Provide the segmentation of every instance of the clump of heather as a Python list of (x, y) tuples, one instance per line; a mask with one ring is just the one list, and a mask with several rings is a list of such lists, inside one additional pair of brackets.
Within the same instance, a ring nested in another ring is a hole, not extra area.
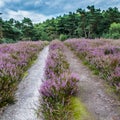
[(77, 84), (79, 79), (78, 78), (76, 75), (77, 74), (71, 73), (64, 73), (62, 74), (58, 77), (54, 77), (51, 79), (47, 79), (49, 80), (44, 81), (44, 83), (41, 87), (40, 89), (40, 93), (41, 93), (43, 97), (48, 98), (47, 100), (49, 101), (49, 99), (53, 99), (56, 102), (64, 102), (62, 101), (66, 102), (64, 101), (68, 99), (65, 98), (69, 98), (70, 95), (75, 95), (77, 92)]
[(63, 43), (57, 40), (55, 40), (51, 42), (49, 48), (50, 51), (58, 50), (63, 51), (64, 50), (64, 46)]
[(71, 111), (68, 110), (68, 106), (70, 102), (70, 99), (71, 97), (76, 95), (78, 88), (77, 84), (78, 84), (79, 79), (76, 74), (70, 72), (69, 67), (69, 65), (66, 59), (66, 56), (61, 52), (64, 51), (64, 46), (61, 42), (53, 41), (50, 45), (50, 52), (46, 62), (45, 79), (42, 84), (39, 91), (42, 97), (41, 104), (41, 111), (45, 120), (66, 120), (71, 119)]
[(120, 46), (115, 44), (112, 42), (101, 40), (88, 40), (82, 39), (84, 40), (76, 39), (70, 39), (72, 40), (68, 40), (64, 43), (68, 46), (71, 47), (72, 51), (73, 49), (77, 55), (82, 59), (88, 61), (90, 65), (94, 66), (95, 69), (99, 71), (99, 75), (103, 78), (109, 81), (110, 84), (113, 85), (119, 90), (118, 87), (120, 87)]
[(47, 80), (48, 79), (55, 77), (59, 77), (59, 75), (69, 70), (69, 68), (68, 70), (69, 66), (68, 62), (67, 62), (65, 57), (62, 52), (57, 49), (55, 50), (54, 50), (50, 52), (46, 62), (45, 76)]
[(5, 105), (14, 101), (14, 91), (16, 90), (17, 84), (20, 80), (24, 74), (24, 73), (34, 60), (36, 59), (37, 55), (42, 48), (44, 47), (44, 43), (40, 41), (38, 42), (21, 42), (13, 44), (1, 44), (0, 47), (0, 107), (4, 106)]
[[(78, 87), (77, 84), (79, 79), (78, 79), (76, 75), (68, 73), (66, 73), (61, 75), (60, 74), (59, 78), (47, 79), (49, 80), (44, 81), (43, 85), (41, 87), (40, 92), (42, 96), (42, 104), (41, 102), (42, 107), (41, 111), (44, 116), (44, 119), (47, 120), (61, 120), (59, 119), (65, 120), (72, 119), (68, 117), (70, 117), (71, 110), (70, 112), (69, 110), (65, 107), (69, 105), (70, 100), (71, 96), (75, 96), (77, 92)], [(68, 116), (66, 116), (67, 114), (65, 113), (69, 113)]]

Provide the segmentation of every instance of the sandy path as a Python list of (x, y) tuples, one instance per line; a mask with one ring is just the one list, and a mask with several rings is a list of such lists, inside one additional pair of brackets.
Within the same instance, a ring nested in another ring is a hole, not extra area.
[(35, 108), (36, 110), (39, 104), (39, 94), (38, 90), (42, 82), (41, 81), (43, 78), (45, 64), (46, 58), (47, 60), (48, 51), (48, 47), (45, 47), (40, 53), (36, 62), (28, 71), (28, 76), (24, 79), (21, 82), (18, 87), (18, 90), (16, 92), (16, 96), (17, 102), (13, 105), (9, 106), (5, 111), (4, 113), (0, 118), (0, 120), (37, 120), (37, 117), (35, 113)]
[(93, 75), (91, 71), (85, 66), (82, 63), (73, 53), (73, 52), (69, 50), (66, 47), (66, 51), (64, 51), (70, 64), (70, 70), (76, 73), (80, 76), (79, 89), (80, 87), (79, 95), (78, 95), (83, 102), (87, 107), (88, 109), (92, 114), (95, 118), (95, 120), (120, 120), (120, 103), (116, 100), (108, 95), (105, 91), (106, 91), (103, 80), (99, 80), (101, 79), (94, 75)]

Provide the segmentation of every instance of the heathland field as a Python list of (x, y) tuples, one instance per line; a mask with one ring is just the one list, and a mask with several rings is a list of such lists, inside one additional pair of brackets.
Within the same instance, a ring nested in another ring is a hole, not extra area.
[(9, 44), (1, 44), (0, 47), (0, 116), (0, 120), (120, 120), (120, 40), (96, 39), (68, 39), (62, 43), (60, 40), (54, 40), (50, 42), (39, 41), (35, 42), (21, 42)]

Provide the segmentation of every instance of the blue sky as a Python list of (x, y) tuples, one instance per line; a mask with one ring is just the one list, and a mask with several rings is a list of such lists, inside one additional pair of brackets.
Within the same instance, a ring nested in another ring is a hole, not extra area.
[(20, 20), (24, 18), (25, 17), (29, 17), (35, 23), (42, 22), (53, 17), (55, 17), (59, 15), (62, 15), (69, 12), (70, 11), (74, 11), (79, 8), (85, 8), (89, 5), (95, 5), (96, 8), (107, 9), (109, 7), (116, 7), (120, 9), (120, 0), (0, 0), (0, 12), (2, 12), (2, 18), (5, 19), (13, 18), (17, 20)]

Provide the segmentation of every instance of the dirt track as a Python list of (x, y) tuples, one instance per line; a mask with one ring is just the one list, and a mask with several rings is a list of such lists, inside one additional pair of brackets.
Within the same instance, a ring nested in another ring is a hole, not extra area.
[(92, 74), (92, 73), (86, 66), (82, 64), (82, 61), (75, 56), (72, 51), (66, 48), (66, 51), (63, 53), (65, 53), (70, 64), (70, 68), (72, 72), (74, 72), (78, 74), (80, 78), (79, 87), (79, 92), (78, 96), (86, 106), (88, 110), (95, 118), (95, 120), (120, 120), (120, 103), (116, 100), (108, 95), (106, 91), (105, 82), (96, 76)]

